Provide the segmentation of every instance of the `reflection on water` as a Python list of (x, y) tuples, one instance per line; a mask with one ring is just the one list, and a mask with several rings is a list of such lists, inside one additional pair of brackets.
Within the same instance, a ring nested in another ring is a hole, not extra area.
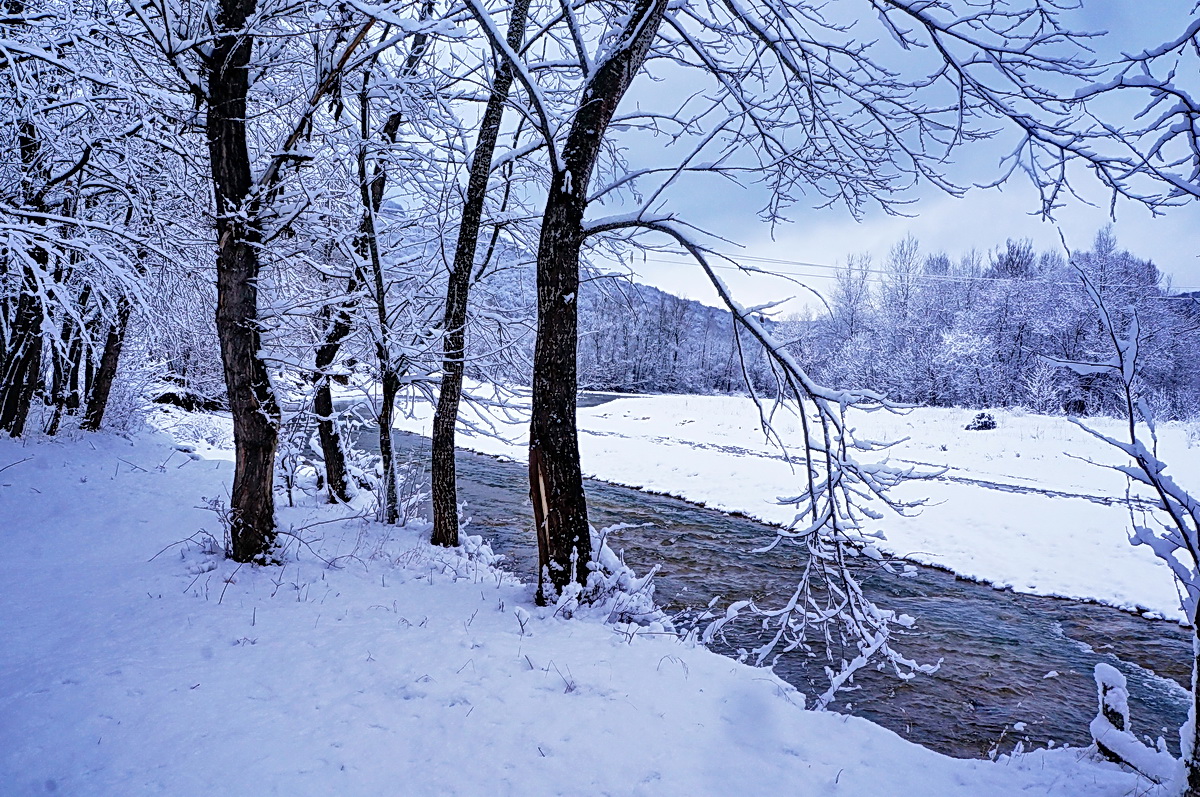
[[(958, 757), (983, 757), (998, 744), (1003, 752), (1024, 738), (1035, 744), (1090, 744), (1087, 727), (1096, 710), (1093, 665), (1102, 660), (1118, 666), (1129, 678), (1134, 729), (1139, 735), (1164, 736), (1174, 752), (1178, 749), (1177, 729), (1186, 717), (1190, 637), (1175, 624), (1148, 621), (1107, 607), (999, 591), (930, 567), (918, 567), (913, 577), (897, 577), (879, 571), (862, 574), (867, 594), (881, 606), (906, 612), (918, 618), (917, 632), (897, 645), (920, 663), (945, 658), (939, 672), (906, 683), (874, 670), (857, 677), (858, 690), (841, 693), (834, 708), (871, 719), (913, 741)], [(589, 480), (586, 485), (591, 520), (598, 528), (622, 522), (647, 525), (618, 532), (609, 541), (639, 573), (658, 563), (657, 598), (671, 609), (698, 608), (720, 594), (722, 605), (736, 598), (790, 595), (800, 568), (799, 548), (781, 546), (767, 555), (750, 552), (775, 534), (768, 526), (669, 498)], [(536, 554), (524, 465), (459, 451), (459, 497), (471, 519), (468, 533), (483, 534), (516, 572), (529, 580), (535, 573)], [(824, 691), (823, 660), (811, 665), (791, 654), (777, 663), (775, 671), (810, 695)], [(398, 450), (414, 457), (428, 457), (429, 440), (397, 431)], [(1027, 723), (1023, 732), (1011, 730), (1016, 722)], [(752, 647), (756, 638), (746, 637), (739, 644)]]

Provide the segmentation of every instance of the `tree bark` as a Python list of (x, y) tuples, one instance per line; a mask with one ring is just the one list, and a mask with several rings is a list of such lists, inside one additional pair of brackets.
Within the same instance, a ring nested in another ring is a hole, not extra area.
[(129, 300), (123, 297), (120, 301), (117, 318), (108, 332), (99, 367), (92, 380), (83, 421), (80, 428), (86, 431), (98, 431), (101, 427), (120, 359), (131, 310)]
[(591, 557), (590, 532), (580, 466), (576, 419), (576, 384), (578, 261), (582, 237), (583, 193), (564, 193), (561, 171), (551, 183), (550, 197), (543, 220), (537, 267), (538, 325), (535, 348), (529, 458), (530, 491), (539, 545), (539, 568), (538, 603), (546, 603), (545, 579), (549, 579), (556, 593), (580, 577), (579, 570)]
[[(455, 430), (463, 383), (468, 298), (493, 156), (513, 78), (512, 66), (501, 58), (481, 124), (471, 166), (454, 258), (448, 278), (446, 300), (443, 320), (444, 348), (441, 386), (432, 428), (432, 450), (431, 473), (433, 520), (432, 543), (444, 546), (457, 546), (459, 542), (455, 458)], [(513, 51), (518, 50), (524, 37), (529, 0), (518, 0), (514, 7), (506, 40)]]
[[(348, 480), (345, 453), (335, 418), (329, 370), (336, 358), (342, 344), (351, 331), (351, 320), (348, 306), (340, 305), (333, 310), (333, 316), (327, 327), (325, 339), (318, 348), (315, 355), (316, 391), (314, 398), (314, 412), (317, 417), (318, 432), (325, 468), (328, 503), (348, 502), (351, 498)], [(347, 292), (352, 295), (357, 289), (356, 271), (348, 281)]]
[(232, 558), (241, 562), (266, 560), (275, 538), (273, 476), (280, 413), (262, 356), (257, 304), (259, 264), (257, 247), (261, 240), (246, 133), (247, 99), (254, 36), (246, 30), (247, 21), (256, 11), (256, 0), (222, 0), (218, 8), (216, 37), (206, 63), (208, 79), (207, 134), (215, 196), (218, 250), (216, 323), (233, 422), (236, 460), (230, 510)]
[[(399, 514), (395, 459), (392, 441), (392, 424), (395, 399), (401, 383), (401, 367), (392, 359), (390, 325), (387, 308), (387, 286), (378, 245), (376, 217), (382, 203), (387, 181), (387, 170), (380, 166), (369, 172), (365, 147), (369, 129), (369, 78), (364, 76), (363, 89), (360, 95), (362, 145), (359, 150), (358, 165), (363, 216), (356, 248), (360, 257), (370, 264), (377, 323), (379, 327), (376, 342), (376, 352), (380, 373), (382, 403), (378, 415), (379, 444), (382, 468), (382, 489), (379, 497), (382, 523), (393, 525), (399, 521)], [(394, 114), (389, 121), (397, 118), (399, 114)]]
[[(376, 353), (379, 364), (381, 383), (381, 405), (378, 415), (379, 444), (382, 466), (381, 521), (392, 526), (399, 521), (399, 514), (395, 459), (392, 438), (394, 405), (401, 383), (402, 368), (393, 359), (391, 353), (391, 338), (386, 299), (386, 282), (379, 250), (375, 218), (382, 199), (382, 188), (377, 200), (372, 192), (373, 185), (382, 185), (386, 179), (386, 171), (381, 170), (368, 181), (365, 153), (360, 150), (359, 167), (364, 212), (359, 250), (371, 265), (377, 320), (379, 327), (376, 343)], [(364, 126), (367, 118), (367, 100), (364, 92), (362, 103)]]
[[(46, 312), (41, 301), (37, 270), (45, 275), (50, 262), (49, 252), (41, 245), (35, 244), (30, 255), (33, 262), (22, 265), (21, 288), (11, 326), (7, 350), (3, 359), (3, 380), (0, 384), (0, 428), (14, 438), (23, 435), (29, 410), (41, 379), (42, 361), (42, 336)], [(17, 124), (17, 136), (23, 173), (22, 188), (25, 204), (38, 211), (47, 211), (37, 186), (49, 178), (46, 164), (43, 160), (41, 139), (36, 127), (28, 120)], [(10, 10), (17, 14), (24, 9), (24, 2), (9, 3)]]
[(583, 216), (587, 206), (588, 188), (605, 133), (623, 95), (642, 66), (665, 12), (667, 0), (637, 0), (612, 49), (591, 75), (561, 154), (561, 162), (552, 163), (553, 173), (542, 224), (537, 262), (538, 324), (535, 348), (529, 460), (530, 486), (539, 546), (538, 603), (546, 603), (545, 580), (558, 592), (574, 580), (586, 581), (586, 567), (592, 554), (586, 504), (580, 468), (576, 416), (579, 256), (584, 237)]
[[(58, 347), (51, 347), (52, 367), (52, 378), (49, 397), (54, 410), (45, 431), (48, 436), (55, 436), (59, 430), (63, 415), (67, 413), (74, 414), (79, 406), (78, 378), (84, 350), (84, 337), (89, 331), (86, 326), (81, 329), (73, 316), (67, 315), (63, 321), (59, 336), (59, 342), (69, 342), (65, 352)], [(81, 317), (86, 313), (91, 293), (91, 285), (85, 285), (76, 302), (76, 309)]]
[[(30, 267), (23, 268), (22, 289), (12, 324), (9, 345), (4, 361), (3, 380), (0, 384), (0, 428), (14, 438), (23, 435), (29, 410), (41, 376), (43, 309), (37, 295), (37, 280)], [(44, 249), (37, 247), (32, 256), (43, 267), (47, 258)]]
[(381, 381), (382, 403), (379, 414), (379, 443), (383, 469), (382, 521), (387, 524), (393, 525), (399, 522), (399, 513), (395, 457), (392, 436), (392, 431), (395, 400), (401, 383), (399, 372), (389, 364), (383, 369)]

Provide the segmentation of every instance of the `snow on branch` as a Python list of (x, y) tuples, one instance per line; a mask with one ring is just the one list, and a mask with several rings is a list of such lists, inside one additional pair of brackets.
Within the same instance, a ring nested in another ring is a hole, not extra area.
[(556, 143), (554, 121), (556, 117), (524, 61), (508, 43), (492, 17), (479, 0), (466, 0), (466, 5), (486, 35), (491, 46), (497, 54), (506, 61), (525, 90), (536, 116), (534, 122), (548, 150), (552, 167), (556, 170), (561, 169), (560, 157)]
[(827, 671), (830, 687), (816, 699), (816, 708), (825, 708), (853, 679), (854, 673), (878, 660), (903, 679), (934, 672), (940, 664), (918, 664), (892, 647), (893, 624), (908, 630), (915, 623), (912, 617), (879, 607), (865, 595), (852, 567), (865, 561), (895, 572), (875, 545), (882, 533), (866, 526), (883, 515), (871, 505), (877, 503), (901, 513), (914, 510), (921, 502), (903, 502), (890, 495), (891, 489), (909, 479), (933, 478), (940, 474), (894, 467), (884, 462), (860, 463), (852, 452), (886, 450), (887, 444), (857, 439), (845, 420), (848, 409), (905, 409), (867, 390), (831, 390), (812, 380), (754, 312), (739, 304), (709, 261), (710, 253), (669, 217), (636, 215), (593, 223), (591, 233), (631, 228), (666, 234), (683, 247), (703, 269), (739, 325), (761, 344), (776, 367), (781, 389), (770, 412), (756, 395), (764, 430), (784, 444), (771, 422), (771, 413), (781, 408), (797, 417), (802, 431), (796, 467), (803, 488), (799, 494), (779, 499), (798, 508), (795, 518), (764, 551), (785, 542), (807, 548), (802, 576), (790, 599), (781, 607), (763, 607), (750, 600), (736, 603), (704, 630), (705, 642), (717, 639), (728, 625), (744, 614), (757, 617), (774, 633), (752, 652), (757, 665), (796, 649), (813, 656), (812, 639), (822, 639), (831, 662), (836, 648), (848, 648), (855, 653)]
[[(1131, 464), (1111, 466), (1133, 482), (1148, 488), (1165, 520), (1159, 532), (1137, 524), (1130, 539), (1133, 545), (1146, 545), (1169, 566), (1181, 586), (1181, 605), (1189, 622), (1196, 623), (1200, 593), (1200, 502), (1166, 473), (1167, 464), (1158, 457), (1154, 419), (1140, 393), (1138, 367), (1140, 326), (1136, 309), (1128, 308), (1123, 314), (1126, 319), (1123, 323), (1111, 312), (1096, 286), (1083, 268), (1073, 263), (1087, 294), (1096, 308), (1114, 354), (1109, 360), (1082, 363), (1051, 361), (1087, 374), (1107, 374), (1118, 383), (1127, 418), (1126, 439), (1122, 440), (1100, 433), (1078, 419), (1071, 420), (1095, 437), (1128, 456)], [(1151, 443), (1147, 446), (1146, 435), (1150, 435)]]

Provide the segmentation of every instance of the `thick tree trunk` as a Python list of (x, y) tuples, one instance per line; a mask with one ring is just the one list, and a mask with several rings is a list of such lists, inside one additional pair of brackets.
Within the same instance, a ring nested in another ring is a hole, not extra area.
[(545, 579), (558, 591), (574, 580), (585, 581), (592, 551), (580, 466), (576, 423), (577, 355), (577, 317), (580, 250), (584, 239), (583, 216), (587, 206), (588, 188), (605, 134), (620, 101), (643, 63), (666, 10), (667, 0), (635, 0), (623, 30), (612, 39), (618, 43), (594, 69), (562, 150), (561, 162), (555, 163), (542, 225), (537, 262), (538, 298), (538, 326), (535, 350), (529, 460), (530, 486), (539, 546), (538, 603), (546, 602)]
[(539, 581), (537, 597), (539, 604), (547, 600), (544, 581), (548, 578), (556, 593), (573, 581), (587, 579), (582, 569), (591, 558), (590, 532), (580, 467), (576, 419), (576, 383), (578, 263), (581, 242), (584, 187), (577, 193), (564, 191), (561, 172), (551, 186), (541, 234), (537, 266), (538, 326), (535, 348), (529, 458), (530, 487), (539, 547)]
[(261, 236), (252, 194), (251, 166), (246, 134), (247, 97), (249, 88), (248, 65), (252, 56), (253, 38), (244, 28), (255, 11), (255, 0), (222, 0), (217, 17), (218, 32), (207, 62), (209, 95), (207, 130), (213, 181), (217, 206), (217, 328), (233, 422), (236, 459), (230, 510), (232, 557), (239, 562), (264, 561), (275, 539), (273, 476), (280, 413), (261, 352), (257, 305), (259, 264), (257, 248)]
[[(462, 390), (468, 299), (492, 160), (513, 78), (512, 66), (501, 60), (483, 117), (471, 167), (453, 263), (448, 278), (446, 301), (443, 321), (444, 341), (443, 371), (438, 403), (433, 422), (431, 476), (433, 517), (432, 543), (445, 546), (459, 545), (455, 458), (455, 430)], [(523, 39), (529, 0), (519, 0), (514, 7), (506, 40), (513, 51), (518, 50)]]
[(109, 330), (99, 366), (92, 380), (83, 421), (80, 427), (86, 431), (98, 431), (101, 427), (115, 378), (131, 312), (129, 301), (123, 298), (119, 305), (117, 318)]
[[(30, 407), (42, 377), (42, 336), (46, 310), (41, 302), (38, 270), (45, 276), (51, 257), (45, 248), (35, 244), (30, 256), (33, 262), (22, 266), (21, 288), (9, 331), (8, 346), (3, 359), (3, 371), (0, 376), (0, 429), (15, 437), (23, 435)], [(17, 126), (17, 139), (23, 173), (22, 188), (25, 203), (35, 210), (46, 211), (37, 187), (50, 176), (42, 156), (41, 140), (37, 129), (30, 121), (22, 121)], [(6, 7), (14, 14), (20, 14), (26, 5), (22, 2), (9, 2)]]

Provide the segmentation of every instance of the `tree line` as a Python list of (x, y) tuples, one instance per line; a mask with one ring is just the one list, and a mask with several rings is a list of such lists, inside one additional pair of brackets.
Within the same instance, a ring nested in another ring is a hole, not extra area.
[[(1029, 240), (1010, 240), (991, 250), (969, 252), (955, 260), (943, 253), (925, 253), (912, 236), (896, 243), (879, 263), (864, 255), (852, 255), (834, 272), (833, 289), (802, 313), (761, 319), (807, 371), (823, 384), (867, 386), (901, 403), (920, 406), (984, 408), (1020, 407), (1037, 412), (1082, 416), (1121, 413), (1120, 386), (1104, 375), (1079, 375), (1064, 363), (1101, 358), (1110, 342), (1079, 277), (1079, 268), (1092, 280), (1109, 306), (1138, 310), (1142, 350), (1138, 387), (1161, 419), (1190, 419), (1200, 413), (1200, 375), (1192, 365), (1200, 358), (1200, 301), (1174, 290), (1155, 265), (1120, 248), (1110, 228), (1100, 230), (1087, 250), (1038, 252)], [(616, 276), (591, 272), (579, 291), (579, 388), (634, 393), (747, 393), (747, 387), (767, 395), (776, 387), (763, 346), (740, 330), (731, 313)], [(520, 356), (502, 363), (487, 360), (487, 341), (469, 345), (468, 369), (480, 380), (500, 378), (514, 384), (528, 384), (529, 337)], [(529, 268), (512, 267), (508, 278), (497, 281), (510, 299), (509, 318), (523, 315), (528, 329), (534, 326)]]
[(1064, 363), (1103, 360), (1111, 344), (1077, 271), (1088, 275), (1109, 307), (1135, 308), (1139, 315), (1142, 353), (1138, 388), (1161, 419), (1189, 419), (1200, 413), (1200, 376), (1194, 366), (1199, 356), (1200, 304), (1173, 291), (1155, 265), (1120, 249), (1109, 227), (1098, 232), (1090, 248), (1071, 252), (1037, 252), (1029, 240), (1012, 240), (985, 255), (973, 251), (954, 261), (941, 253), (925, 254), (911, 236), (895, 244), (882, 262), (855, 255), (838, 272), (827, 310), (789, 319), (784, 326), (789, 348), (815, 377), (827, 383), (869, 385), (902, 403), (925, 406), (1022, 407), (1038, 412), (1078, 415), (1119, 414), (1124, 410), (1120, 385), (1107, 374), (1078, 374)]

